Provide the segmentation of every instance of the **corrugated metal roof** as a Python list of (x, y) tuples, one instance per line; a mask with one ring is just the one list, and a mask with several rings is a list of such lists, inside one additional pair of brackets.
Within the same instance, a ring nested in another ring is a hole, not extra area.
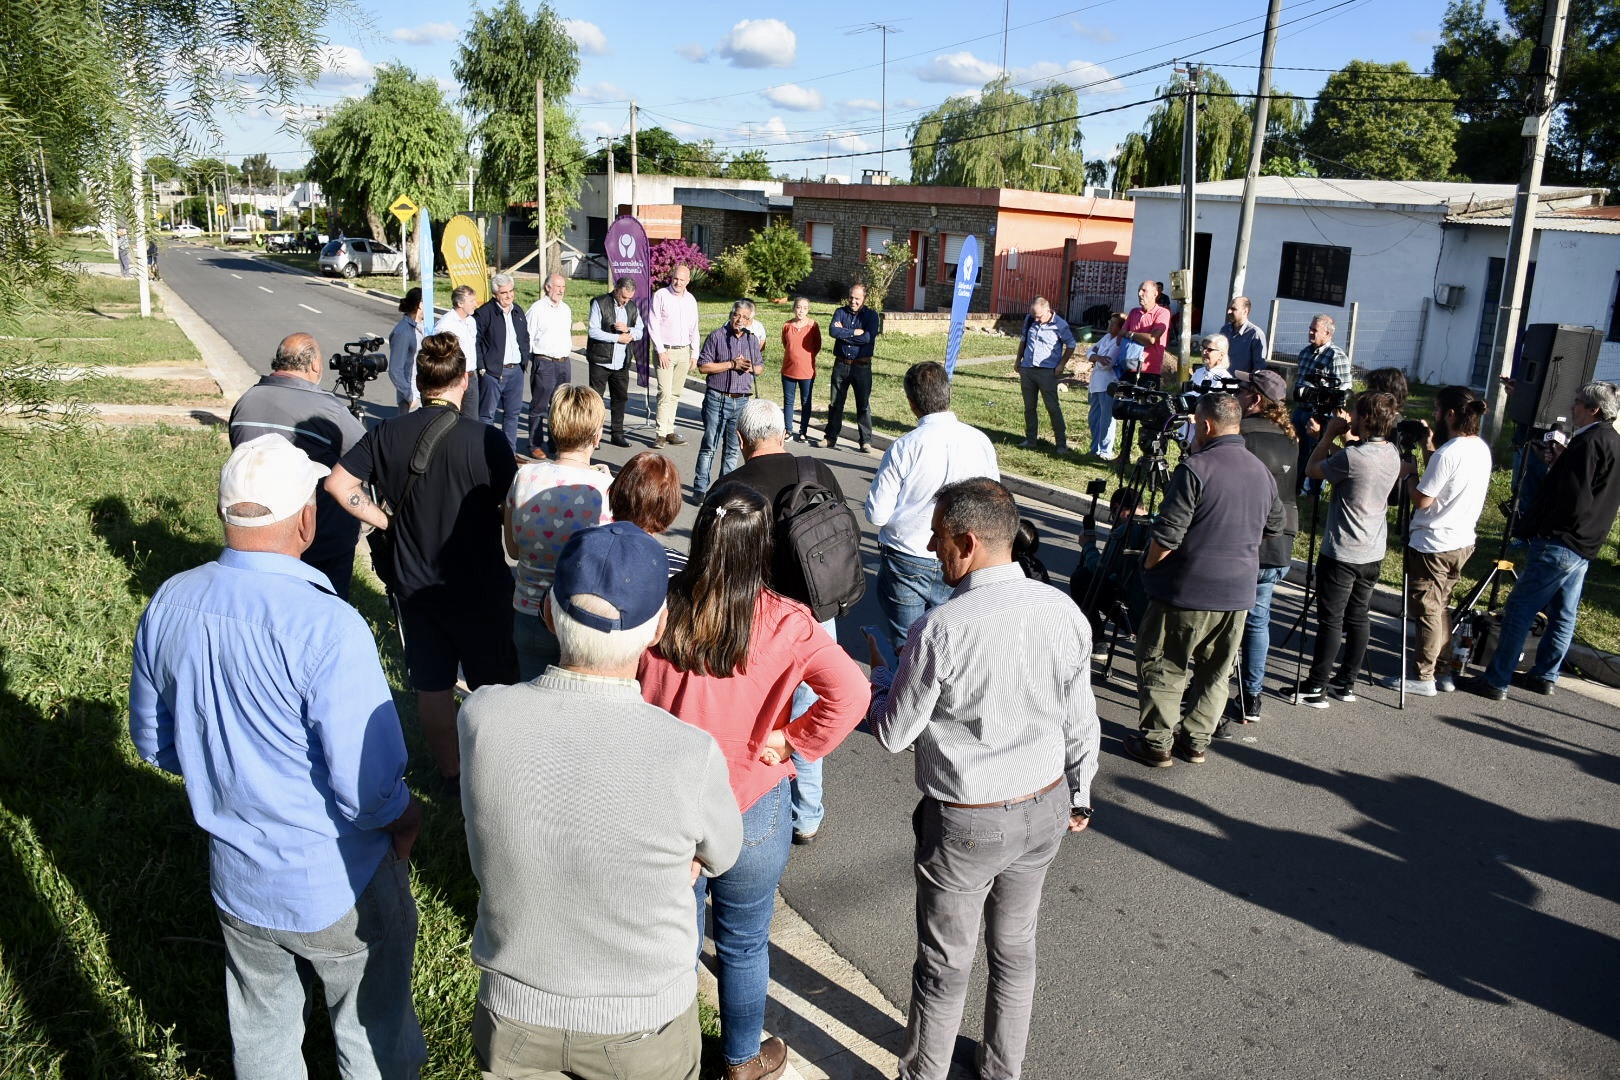
[[(1620, 219), (1610, 218), (1597, 218), (1564, 214), (1538, 213), (1535, 219), (1535, 227), (1538, 232), (1563, 232), (1620, 235)], [(1448, 218), (1448, 224), (1475, 225), (1507, 229), (1511, 224), (1511, 214), (1486, 216), (1474, 215)]]

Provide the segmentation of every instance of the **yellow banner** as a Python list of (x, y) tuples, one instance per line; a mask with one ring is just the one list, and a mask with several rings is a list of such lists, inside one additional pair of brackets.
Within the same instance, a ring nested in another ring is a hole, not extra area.
[(441, 248), (453, 288), (465, 285), (475, 290), (480, 305), (488, 300), (488, 282), (482, 237), (476, 224), (465, 215), (456, 215), (449, 220), (443, 232)]

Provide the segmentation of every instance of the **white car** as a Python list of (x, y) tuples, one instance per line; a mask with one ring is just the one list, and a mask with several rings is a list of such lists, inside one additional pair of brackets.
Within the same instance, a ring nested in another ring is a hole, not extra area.
[(250, 245), (253, 241), (253, 231), (245, 225), (230, 226), (224, 241), (228, 245)]
[(361, 275), (386, 275), (399, 273), (405, 261), (404, 253), (376, 240), (341, 237), (328, 242), (322, 250), (319, 260), (319, 269), (324, 274), (351, 278)]
[(183, 222), (173, 228), (172, 235), (176, 238), (192, 239), (204, 235), (205, 230), (196, 225), (189, 222)]

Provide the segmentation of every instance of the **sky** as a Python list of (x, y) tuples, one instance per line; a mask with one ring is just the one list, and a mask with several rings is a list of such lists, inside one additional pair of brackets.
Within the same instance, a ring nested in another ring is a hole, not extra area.
[[(1144, 126), (1157, 88), (1169, 80), (1178, 58), (1213, 67), (1239, 91), (1254, 91), (1267, 5), (1257, 0), (1242, 5), (1191, 0), (1099, 0), (1069, 8), (1075, 0), (986, 2), (889, 0), (889, 6), (809, 17), (798, 9), (771, 14), (713, 4), (674, 5), (625, 0), (613, 5), (562, 0), (552, 6), (579, 47), (582, 70), (569, 101), (586, 144), (628, 133), (630, 100), (637, 101), (640, 127), (662, 126), (685, 140), (712, 139), (727, 152), (764, 149), (780, 174), (819, 179), (824, 173), (858, 179), (864, 169), (886, 168), (899, 179), (909, 175), (906, 127), (951, 96), (975, 92), (1005, 67), (1015, 85), (1026, 91), (1056, 78), (1080, 88), (1083, 146), (1087, 159), (1110, 158), (1125, 135)], [(1331, 72), (1353, 59), (1410, 63), (1414, 70), (1427, 70), (1446, 0), (1286, 0), (1275, 58), (1274, 89), (1314, 94)], [(363, 94), (380, 64), (401, 64), (440, 82), (452, 104), (458, 92), (451, 67), (470, 14), (448, 14), (449, 5), (421, 0), (357, 0), (360, 21), (328, 26), (324, 76), (299, 96), (301, 116)], [(264, 151), (278, 167), (299, 168), (309, 159), (308, 143), (277, 114), (263, 108), (221, 118), (222, 136), (212, 153), (232, 159)]]

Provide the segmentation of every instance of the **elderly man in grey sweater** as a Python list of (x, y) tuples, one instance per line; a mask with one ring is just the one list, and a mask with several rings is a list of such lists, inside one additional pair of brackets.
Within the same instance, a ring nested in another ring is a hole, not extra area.
[(630, 523), (619, 522), (575, 534), (561, 554), (544, 615), (561, 644), (561, 662), (527, 684), (484, 687), (469, 698), (460, 713), (463, 805), (472, 868), (482, 888), (472, 954), (482, 973), (473, 1027), (475, 1054), (485, 1075), (557, 1075), (692, 1080), (698, 1076), (700, 1048), (694, 961), (698, 946), (692, 884), (699, 873), (718, 875), (734, 865), (743, 831), (725, 760), (712, 736), (645, 702), (635, 678), (638, 658), (661, 635), (665, 620), (666, 554), (657, 542)]

